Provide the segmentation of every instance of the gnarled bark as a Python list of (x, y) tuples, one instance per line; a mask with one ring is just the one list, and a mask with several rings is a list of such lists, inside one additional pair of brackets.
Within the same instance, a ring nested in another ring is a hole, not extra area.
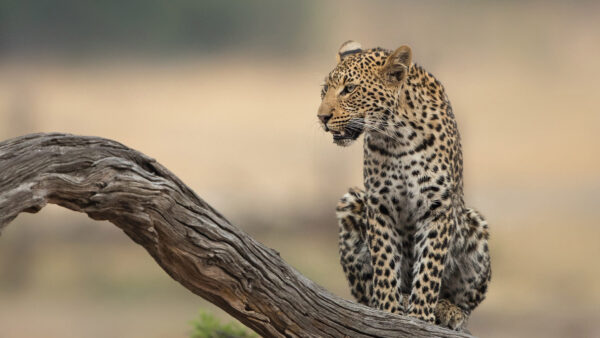
[(231, 224), (217, 211), (212, 208), (168, 170), (153, 159), (114, 141), (96, 137), (86, 137), (55, 133), (26, 135), (0, 143), (0, 230), (22, 212), (37, 212), (48, 203), (54, 203), (75, 211), (83, 212), (93, 219), (110, 221), (125, 232), (133, 241), (143, 246), (169, 275), (191, 291), (215, 304), (263, 336), (269, 337), (469, 337), (465, 334), (451, 331), (409, 318), (379, 311), (336, 297), (302, 275), (283, 261), (276, 251), (265, 247)]

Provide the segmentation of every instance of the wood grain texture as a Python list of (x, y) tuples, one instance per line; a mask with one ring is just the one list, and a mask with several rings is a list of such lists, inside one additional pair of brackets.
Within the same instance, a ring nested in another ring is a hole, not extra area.
[(132, 240), (142, 246), (169, 275), (192, 292), (215, 304), (264, 337), (471, 337), (466, 334), (448, 330), (406, 317), (381, 312), (335, 296), (300, 274), (279, 257), (277, 252), (264, 246), (233, 225), (199, 197), (170, 171), (148, 156), (109, 139), (53, 133), (26, 135), (0, 143), (0, 231), (21, 212), (38, 212), (48, 203), (53, 203), (75, 211), (84, 212), (94, 220), (108, 220), (124, 231)]

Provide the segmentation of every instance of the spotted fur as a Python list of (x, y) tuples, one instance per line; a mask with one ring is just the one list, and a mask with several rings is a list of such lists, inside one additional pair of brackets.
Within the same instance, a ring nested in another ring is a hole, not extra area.
[(360, 303), (394, 313), (404, 313), (422, 320), (459, 330), (464, 328), (471, 311), (484, 299), (491, 273), (488, 246), (488, 225), (480, 214), (464, 205), (460, 138), (452, 109), (442, 84), (420, 66), (412, 63), (412, 50), (405, 45), (392, 52), (381, 48), (362, 50), (358, 43), (351, 41), (343, 44), (338, 55), (338, 64), (326, 78), (318, 114), (325, 130), (333, 134), (334, 143), (346, 147), (364, 133), (364, 191), (354, 187), (343, 197), (337, 207), (339, 226), (341, 263), (350, 285), (352, 294)]

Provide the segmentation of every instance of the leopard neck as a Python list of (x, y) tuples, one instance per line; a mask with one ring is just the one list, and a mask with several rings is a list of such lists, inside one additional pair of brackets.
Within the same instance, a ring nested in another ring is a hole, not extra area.
[(462, 197), (462, 155), (460, 143), (460, 137), (452, 109), (443, 85), (431, 74), (418, 65), (413, 63), (405, 81), (399, 89), (395, 109), (382, 112), (383, 116), (380, 123), (375, 128), (365, 131), (364, 148), (365, 162), (370, 160), (400, 162), (425, 161), (439, 155), (435, 152), (448, 153), (449, 157), (448, 169), (455, 181), (454, 189)]
[[(434, 141), (435, 135), (443, 133), (444, 124), (455, 121), (452, 110), (443, 86), (434, 76), (417, 64), (413, 64), (410, 69), (406, 80), (399, 88), (394, 109), (381, 112), (383, 118), (371, 129), (365, 132), (365, 140), (402, 152), (409, 152), (425, 142), (430, 143)], [(453, 131), (457, 128), (453, 126)]]

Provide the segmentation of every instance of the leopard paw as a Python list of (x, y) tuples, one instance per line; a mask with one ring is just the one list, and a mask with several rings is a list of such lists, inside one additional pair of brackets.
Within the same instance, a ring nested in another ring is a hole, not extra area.
[(419, 311), (414, 308), (407, 313), (408, 316), (424, 321), (429, 323), (434, 324), (436, 319), (433, 313), (427, 314), (429, 315), (424, 315), (423, 313), (419, 314), (418, 312)]
[(449, 328), (453, 330), (461, 331), (465, 328), (467, 323), (468, 315), (458, 307), (449, 301), (445, 299), (440, 299), (437, 304), (434, 312), (435, 316), (435, 323), (438, 325)]

